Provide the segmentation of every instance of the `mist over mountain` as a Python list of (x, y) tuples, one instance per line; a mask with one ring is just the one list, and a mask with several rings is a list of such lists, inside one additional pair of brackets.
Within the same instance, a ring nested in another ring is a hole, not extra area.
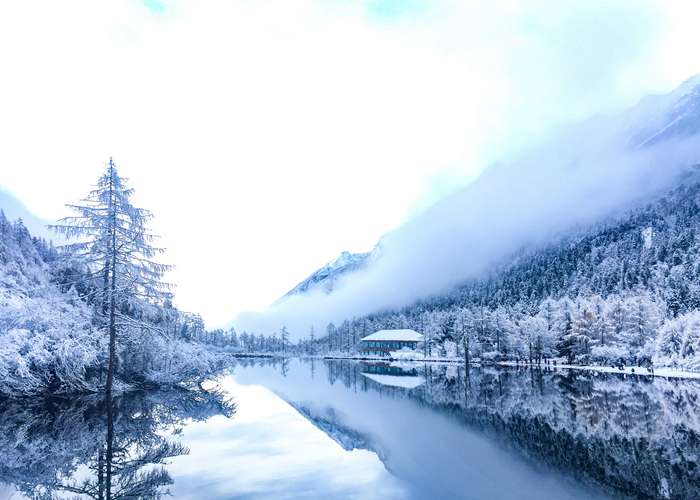
[(372, 252), (360, 253), (351, 253), (347, 251), (343, 251), (340, 256), (315, 271), (308, 277), (298, 284), (283, 296), (278, 302), (282, 301), (291, 296), (304, 294), (317, 291), (323, 291), (330, 294), (335, 288), (335, 284), (341, 277), (362, 269), (366, 267), (370, 261), (377, 258), (380, 252), (379, 245)]
[(552, 245), (574, 231), (595, 230), (596, 224), (658, 199), (687, 180), (687, 175), (700, 160), (697, 134), (700, 129), (700, 78), (694, 77), (669, 94), (644, 98), (638, 105), (615, 117), (595, 117), (585, 122), (564, 127), (545, 144), (487, 169), (472, 185), (438, 203), (414, 219), (382, 238), (381, 255), (368, 261), (359, 256), (347, 271), (325, 266), (264, 312), (239, 315), (235, 322), (238, 328), (267, 333), (286, 325), (295, 337), (305, 335), (310, 325), (321, 327), (332, 320), (336, 322), (382, 311), (399, 309), (423, 298), (446, 294), (462, 283), (479, 278), (529, 248), (540, 248)]

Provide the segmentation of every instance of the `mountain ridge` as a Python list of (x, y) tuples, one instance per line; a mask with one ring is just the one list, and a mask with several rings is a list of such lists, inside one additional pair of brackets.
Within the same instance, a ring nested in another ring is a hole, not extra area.
[[(627, 146), (634, 150), (643, 150), (665, 141), (686, 139), (700, 132), (700, 73), (688, 79), (677, 88), (667, 94), (646, 96), (636, 105), (617, 116), (607, 120), (603, 125), (609, 129), (609, 134), (604, 134), (602, 140), (607, 142), (610, 136), (622, 135), (628, 138)], [(319, 291), (331, 296), (336, 290), (340, 280), (349, 280), (360, 271), (365, 270), (373, 263), (378, 261), (383, 257), (379, 250), (385, 234), (372, 252), (353, 254), (343, 251), (340, 256), (319, 268), (274, 303), (277, 304), (293, 296), (302, 296)], [(595, 118), (595, 123), (583, 122), (577, 126), (578, 130), (573, 135), (585, 135), (588, 128), (600, 128), (599, 118)], [(418, 219), (431, 217), (440, 202), (419, 215)], [(498, 173), (487, 170), (482, 176), (490, 176)]]

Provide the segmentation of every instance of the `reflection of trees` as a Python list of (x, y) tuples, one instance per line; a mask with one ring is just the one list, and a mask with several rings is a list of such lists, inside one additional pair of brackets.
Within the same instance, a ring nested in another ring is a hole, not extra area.
[(188, 453), (188, 449), (169, 437), (179, 432), (184, 419), (203, 420), (218, 414), (232, 416), (236, 406), (216, 391), (210, 392), (173, 389), (165, 391), (127, 393), (113, 398), (108, 406), (102, 398), (90, 397), (77, 400), (40, 400), (6, 403), (0, 407), (0, 482), (12, 484), (29, 497), (47, 499), (69, 496), (93, 498), (103, 500), (122, 498), (159, 498), (167, 493), (167, 486), (173, 482), (164, 466), (170, 458)]
[[(700, 498), (700, 394), (700, 382), (636, 376), (612, 375), (588, 372), (488, 368), (465, 370), (450, 366), (433, 364), (421, 369), (427, 383), (413, 389), (384, 386), (370, 380), (358, 386), (359, 390), (380, 392), (383, 396), (412, 399), (419, 403), (452, 415), (466, 425), (484, 432), (544, 464), (638, 498)], [(347, 384), (365, 369), (362, 364), (335, 361), (328, 371)]]

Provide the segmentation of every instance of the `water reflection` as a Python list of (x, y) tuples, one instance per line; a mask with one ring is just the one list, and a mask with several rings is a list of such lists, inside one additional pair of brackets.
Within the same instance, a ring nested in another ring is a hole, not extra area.
[(473, 368), (467, 372), (457, 365), (385, 365), (335, 361), (322, 364), (308, 362), (288, 367), (284, 377), (279, 371), (250, 367), (236, 371), (238, 382), (261, 383), (272, 388), (308, 419), (342, 445), (372, 450), (380, 457), (388, 470), (408, 485), (410, 495), (419, 498), (581, 498), (606, 497), (700, 499), (700, 471), (697, 467), (700, 449), (700, 386), (699, 382), (571, 371), (542, 371), (519, 369)]
[(173, 390), (152, 392), (130, 392), (111, 399), (108, 404), (103, 397), (87, 397), (74, 400), (48, 399), (3, 402), (0, 410), (0, 481), (13, 486), (17, 493), (35, 499), (74, 498), (115, 499), (120, 498), (160, 498), (168, 493), (168, 486), (174, 482), (164, 465), (173, 457), (189, 453), (189, 449), (174, 439), (185, 421), (203, 420), (217, 414), (234, 415), (235, 406), (228, 396), (216, 391)]
[[(30, 498), (158, 498), (166, 494), (187, 499), (268, 498), (379, 498), (414, 499), (453, 498), (485, 499), (700, 498), (700, 407), (700, 382), (590, 373), (484, 368), (466, 370), (456, 365), (392, 364), (310, 360), (243, 360), (219, 383), (224, 392), (178, 390), (130, 393), (114, 398), (109, 407), (100, 399), (0, 402), (0, 482)], [(0, 485), (0, 497), (11, 491)]]

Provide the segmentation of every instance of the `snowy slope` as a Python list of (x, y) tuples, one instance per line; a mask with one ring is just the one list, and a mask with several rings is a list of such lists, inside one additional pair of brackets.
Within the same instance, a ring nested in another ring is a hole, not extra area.
[(54, 221), (47, 221), (40, 218), (31, 213), (17, 198), (7, 191), (0, 187), (0, 209), (2, 209), (8, 219), (13, 220), (21, 219), (25, 227), (29, 230), (32, 235), (45, 238), (56, 242), (63, 239), (58, 234), (48, 229), (46, 225), (54, 223)]
[(372, 252), (360, 253), (351, 253), (347, 251), (343, 251), (340, 256), (324, 265), (294, 287), (282, 297), (283, 298), (295, 295), (301, 295), (313, 291), (322, 290), (326, 293), (330, 293), (334, 290), (337, 280), (342, 276), (347, 275), (364, 268), (370, 261), (378, 255), (378, 245)]
[[(649, 149), (658, 144), (687, 139), (700, 132), (700, 75), (696, 75), (669, 94), (646, 97), (634, 107), (616, 117), (597, 117), (582, 123), (565, 128), (560, 137), (553, 137), (552, 143), (563, 145), (564, 154), (558, 160), (559, 151), (550, 152), (555, 158), (555, 167), (547, 167), (552, 175), (558, 175), (577, 172), (579, 164), (590, 161), (589, 153), (595, 151), (619, 143), (627, 144), (631, 151)], [(348, 278), (377, 262), (389, 267), (396, 268), (405, 264), (380, 262), (385, 259), (398, 259), (402, 256), (390, 251), (379, 253), (376, 248), (372, 252), (364, 254), (352, 254), (345, 252), (337, 259), (320, 268), (284, 296), (301, 295), (320, 289), (329, 294), (337, 290), (337, 280), (342, 276), (344, 282), (349, 282)], [(442, 221), (458, 210), (465, 208), (464, 200), (479, 194), (492, 178), (504, 174), (497, 169), (491, 169), (474, 186), (429, 209), (416, 220), (407, 224), (408, 232), (402, 228), (396, 231), (396, 235), (416, 236), (410, 234), (410, 227), (420, 220), (422, 225), (439, 227)], [(438, 231), (428, 230), (425, 238), (435, 237), (435, 253), (441, 252)], [(698, 153), (689, 166), (700, 162), (700, 147)], [(586, 218), (574, 219), (573, 224), (579, 224)], [(392, 238), (385, 236), (382, 241), (392, 242)], [(648, 183), (654, 183), (655, 179), (649, 179)], [(677, 161), (673, 158), (668, 161)]]
[(104, 351), (103, 339), (94, 332), (89, 308), (79, 299), (73, 288), (65, 294), (52, 282), (50, 264), (56, 257), (56, 251), (42, 239), (33, 238), (22, 222), (10, 222), (0, 211), (0, 394), (32, 394), (49, 389), (54, 392), (64, 392), (94, 389), (93, 381), (86, 380), (85, 371), (98, 364)]
[(632, 129), (636, 129), (631, 143), (639, 147), (647, 147), (674, 138), (688, 137), (700, 132), (700, 75), (696, 75), (682, 84), (679, 88), (666, 95), (649, 97), (641, 102), (637, 107), (629, 111), (627, 119), (632, 125)]

